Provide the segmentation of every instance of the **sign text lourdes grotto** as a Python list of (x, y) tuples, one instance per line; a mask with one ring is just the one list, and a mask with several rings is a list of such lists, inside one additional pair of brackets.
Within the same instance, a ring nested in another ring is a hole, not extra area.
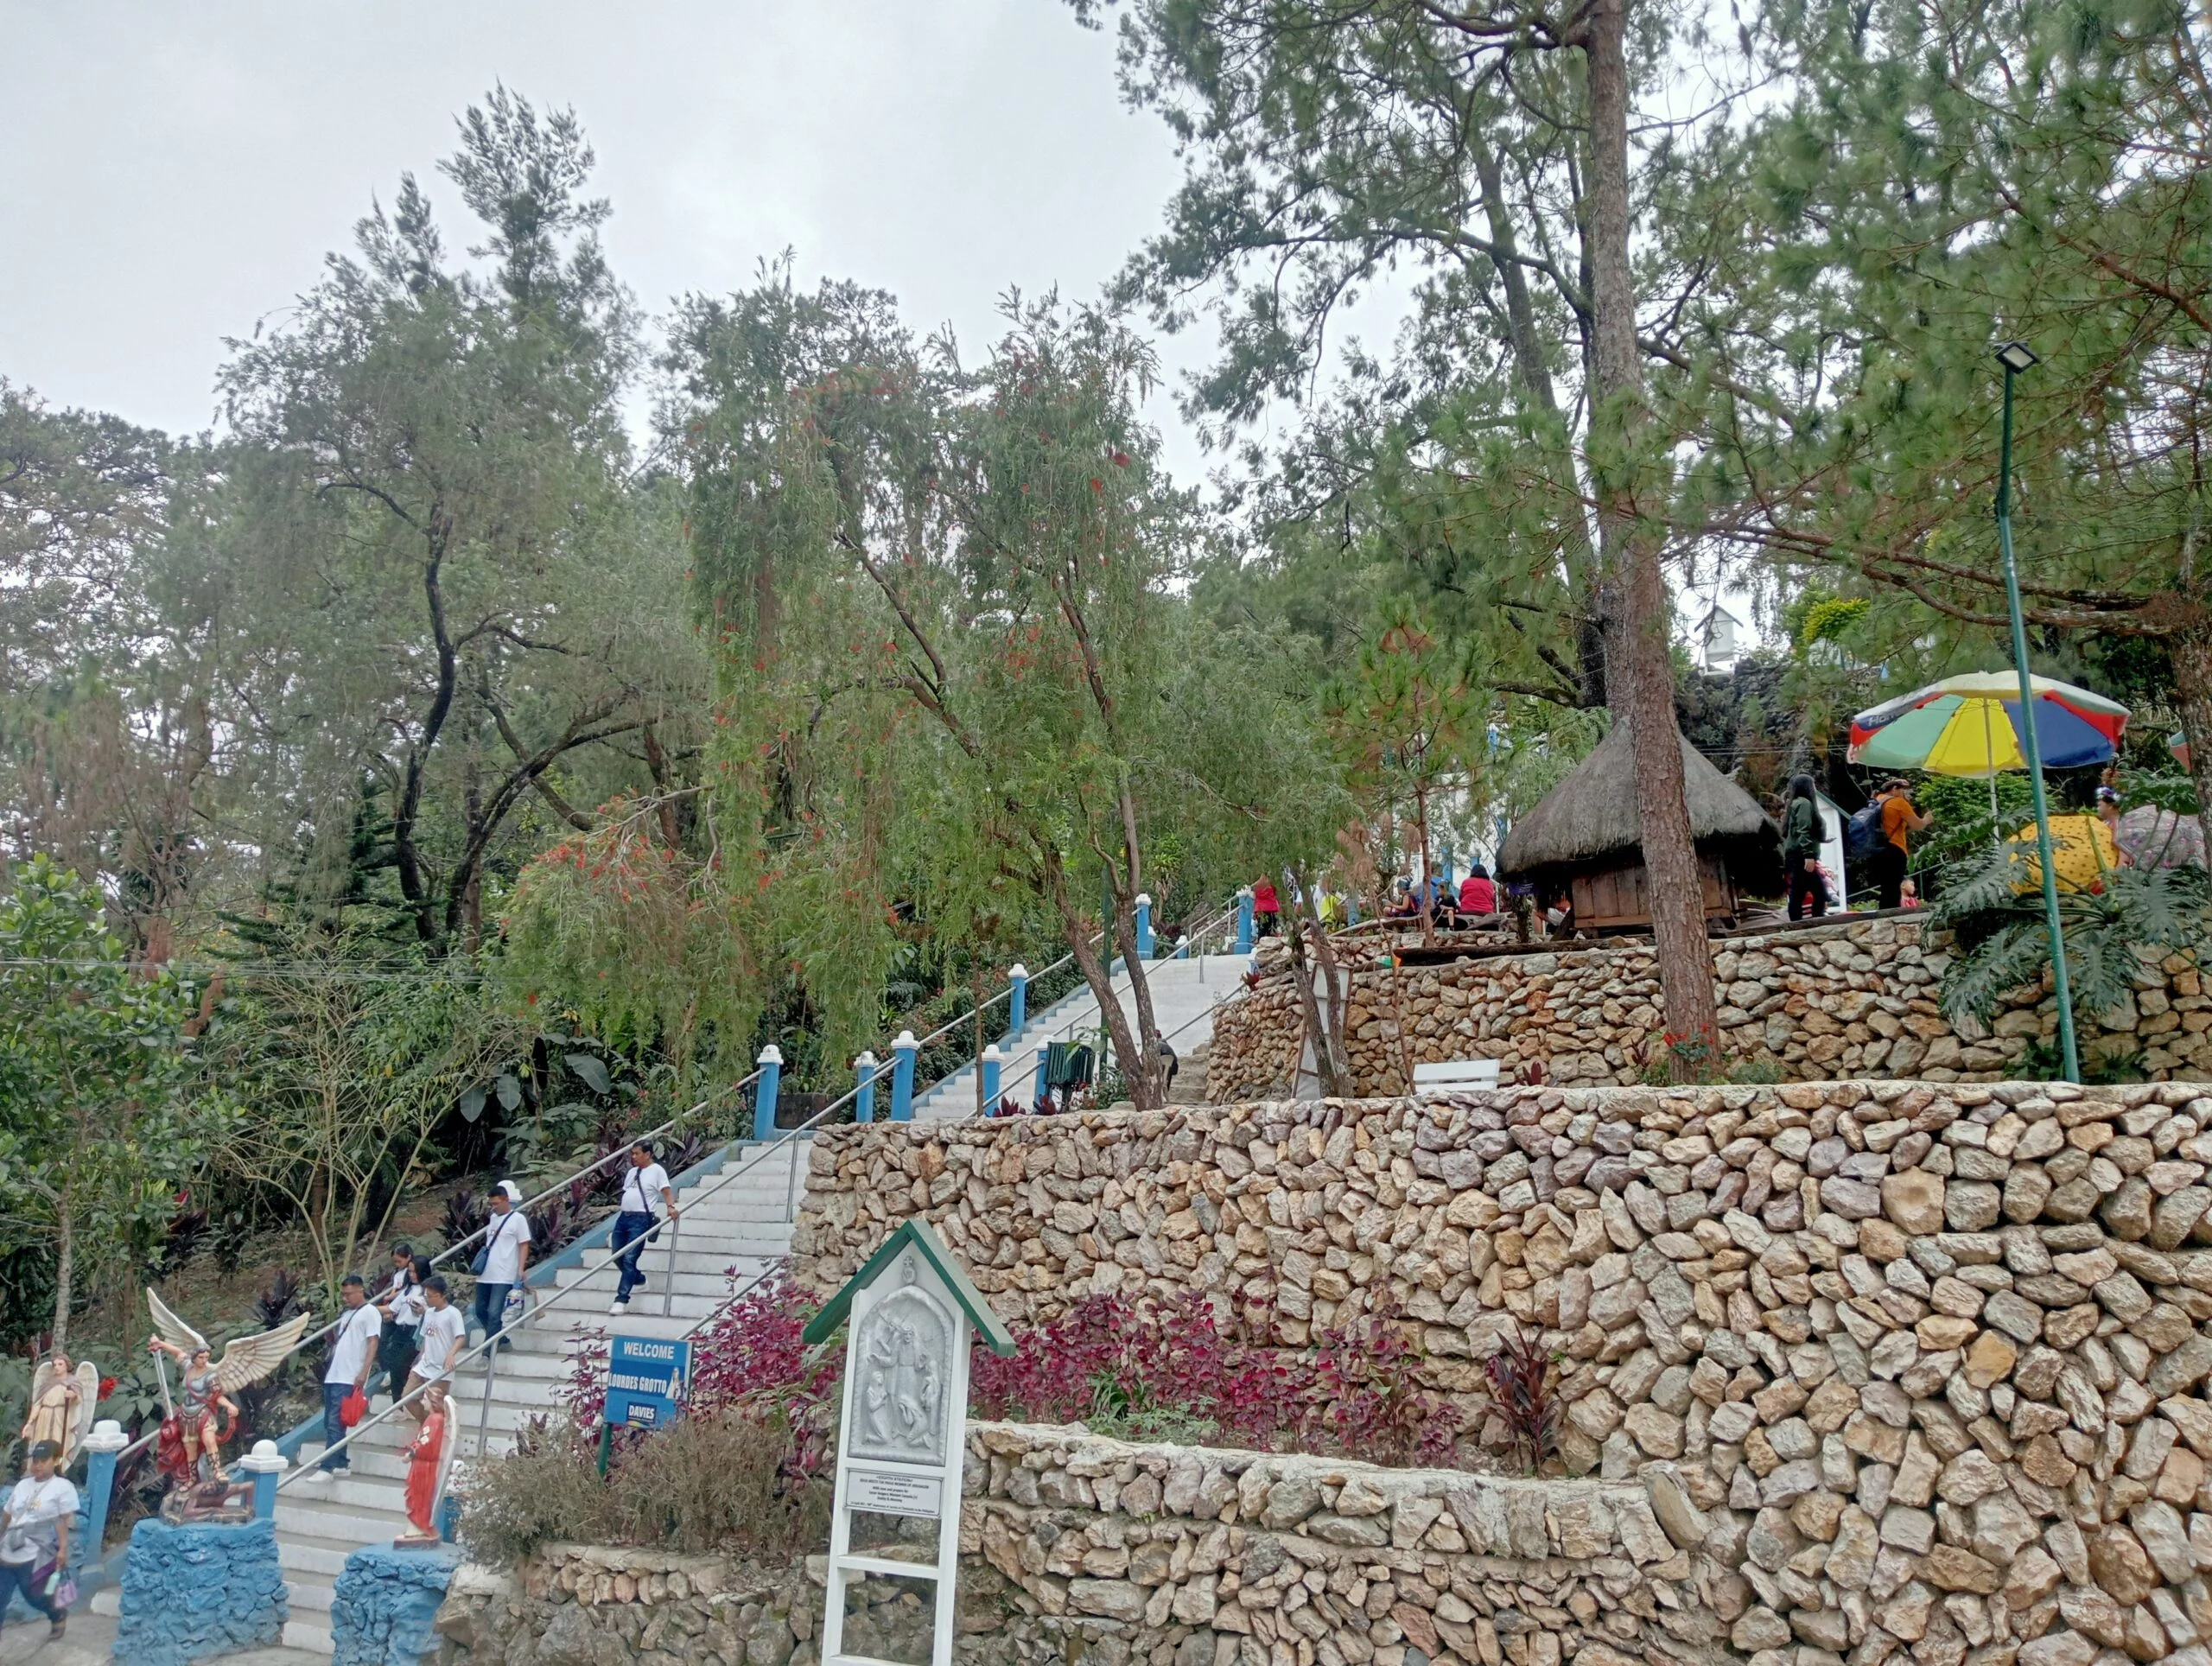
[(897, 1611), (925, 1601), (933, 1614), (928, 1666), (948, 1666), (951, 1657), (970, 1329), (1000, 1355), (1014, 1352), (1013, 1339), (957, 1261), (925, 1223), (905, 1223), (807, 1326), (805, 1341), (821, 1343), (849, 1320), (823, 1644), (823, 1666), (925, 1666), (922, 1661), (885, 1654)]

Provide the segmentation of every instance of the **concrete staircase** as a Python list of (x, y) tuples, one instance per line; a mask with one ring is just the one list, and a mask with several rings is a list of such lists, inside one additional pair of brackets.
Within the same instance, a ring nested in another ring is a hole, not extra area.
[[(675, 1338), (690, 1333), (719, 1310), (735, 1287), (770, 1269), (790, 1249), (793, 1199), (803, 1192), (810, 1135), (782, 1139), (766, 1155), (750, 1141), (731, 1148), (723, 1172), (678, 1192), (679, 1221), (645, 1253), (647, 1283), (620, 1316), (607, 1313), (615, 1289), (615, 1270), (584, 1271), (606, 1256), (604, 1248), (586, 1251), (582, 1265), (560, 1268), (531, 1294), (533, 1312), (488, 1374), (481, 1359), (463, 1370), (453, 1389), (460, 1462), (504, 1454), (525, 1421), (553, 1414), (556, 1390), (571, 1375), (568, 1356), (582, 1337), (605, 1332)], [(404, 1517), (405, 1449), (414, 1425), (394, 1418), (350, 1445), (351, 1471), (326, 1485), (287, 1473), (276, 1506), (279, 1552), (291, 1604), (283, 1643), (327, 1656), (333, 1653), (330, 1618), (335, 1581), (348, 1555), (365, 1544), (389, 1542), (411, 1530)], [(319, 1437), (302, 1446), (298, 1463), (309, 1467), (324, 1449)], [(554, 1294), (582, 1289), (540, 1316), (534, 1310)], [(389, 1396), (378, 1395), (372, 1409), (389, 1406)]]
[[(679, 1189), (680, 1220), (645, 1251), (646, 1285), (620, 1316), (608, 1314), (617, 1278), (613, 1269), (584, 1271), (607, 1256), (604, 1246), (587, 1250), (531, 1289), (531, 1312), (490, 1371), (480, 1359), (464, 1370), (454, 1386), (460, 1462), (503, 1455), (528, 1420), (551, 1416), (579, 1340), (599, 1332), (677, 1338), (696, 1330), (726, 1303), (734, 1288), (769, 1269), (789, 1251), (795, 1209), (803, 1198), (811, 1135), (797, 1134), (763, 1147), (747, 1140), (728, 1148), (721, 1168)], [(334, 1652), (330, 1620), (335, 1581), (353, 1550), (410, 1532), (403, 1505), (410, 1423), (397, 1418), (366, 1432), (349, 1451), (351, 1470), (327, 1484), (288, 1472), (276, 1507), (279, 1548), (291, 1605), (284, 1644), (327, 1656)], [(1203, 1084), (1202, 1050), (1210, 1043), (1215, 1005), (1236, 992), (1249, 957), (1221, 953), (1147, 965), (1159, 1026), (1185, 1062), (1174, 1097), (1185, 1103)], [(1046, 1041), (1095, 1038), (1098, 1007), (1084, 988), (1032, 1019), (1012, 1046), (1003, 1087), (1027, 1103), (1033, 1097), (1036, 1050)], [(972, 1065), (917, 1096), (916, 1118), (948, 1119), (976, 1114), (976, 1070)], [(319, 1435), (300, 1447), (298, 1465), (310, 1467), (323, 1451)], [(96, 1611), (115, 1612), (112, 1587), (95, 1597)], [(540, 1304), (569, 1291), (578, 1292), (541, 1314)], [(1126, 1003), (1127, 974), (1114, 980)], [(390, 1405), (379, 1394), (372, 1409)]]
[[(1249, 955), (1215, 954), (1147, 963), (1145, 970), (1160, 1033), (1180, 1057), (1177, 1088), (1183, 1091), (1192, 1078), (1192, 1055), (1210, 1045), (1216, 1007), (1237, 992), (1251, 962)], [(1099, 1026), (1099, 1003), (1085, 984), (1041, 1014), (1033, 1014), (1020, 1036), (998, 1042), (1007, 1056), (1000, 1089), (1026, 1107), (1036, 1098), (1035, 1070), (1038, 1049), (1051, 1041), (1090, 1042), (1095, 1046)], [(967, 1117), (976, 1115), (977, 1065), (972, 1062), (915, 1098), (916, 1120)], [(1134, 1026), (1135, 1006), (1126, 970), (1116, 975), (1112, 984)], [(1196, 1075), (1202, 1086), (1203, 1066)]]

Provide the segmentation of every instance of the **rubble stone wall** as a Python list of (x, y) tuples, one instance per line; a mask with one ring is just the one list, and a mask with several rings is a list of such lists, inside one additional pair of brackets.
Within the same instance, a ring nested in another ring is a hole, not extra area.
[(2212, 1409), (2203, 1389), (2212, 1362), (2212, 1099), (2185, 1084), (1834, 1083), (1709, 1089), (1512, 1089), (1436, 1100), (1300, 1103), (832, 1130), (817, 1139), (794, 1261), (803, 1281), (833, 1288), (909, 1215), (930, 1218), (1009, 1320), (1043, 1320), (1090, 1291), (1210, 1292), (1218, 1310), (1285, 1345), (1388, 1304), (1416, 1330), (1437, 1387), (1466, 1394), (1506, 1326), (1535, 1328), (1560, 1360), (1568, 1467), (1623, 1481), (1666, 1462), (1712, 1525), (1706, 1548), (1722, 1567), (1700, 1599), (1758, 1666), (1868, 1666), (1901, 1652), (1928, 1666), (2108, 1666), (2125, 1657), (2204, 1666), (2212, 1607), (2202, 1570), (2212, 1567)]
[[(1715, 944), (1714, 966), (1724, 1051), (1730, 1065), (1766, 1066), (1780, 1079), (1994, 1080), (2018, 1064), (2031, 1040), (2056, 1035), (2056, 1002), (2037, 987), (2017, 990), (1986, 1033), (1962, 1033), (1942, 1014), (1936, 994), (1949, 957), (1948, 939), (1914, 919), (1866, 918)], [(1412, 1065), (1460, 1059), (1497, 1058), (1506, 1080), (1628, 1086), (1642, 1080), (1662, 1027), (1656, 961), (1646, 945), (1471, 957), (1441, 966), (1369, 969), (1354, 975), (1345, 1038), (1356, 1091), (1402, 1092)], [(2190, 961), (2145, 962), (2133, 994), (2082, 1040), (2089, 1059), (2127, 1062), (2150, 1079), (2212, 1079), (2212, 1002)], [(1217, 1103), (1289, 1092), (1302, 1039), (1301, 1007), (1287, 971), (1271, 976), (1217, 1014), (1208, 1059), (1207, 1098)]]
[[(1414, 1666), (1421, 1661), (1521, 1666), (1605, 1666), (1709, 1657), (1722, 1635), (1709, 1595), (1730, 1576), (1695, 1553), (1710, 1526), (1669, 1472), (1643, 1484), (1518, 1479), (1097, 1439), (1080, 1429), (984, 1422), (969, 1427), (955, 1659), (979, 1666), (1084, 1660), (1109, 1666), (1268, 1666), (1281, 1660)], [(449, 1666), (530, 1666), (624, 1658), (731, 1666), (815, 1666), (824, 1564), (786, 1571), (632, 1549), (555, 1547), (512, 1574), (471, 1567), (455, 1580), (438, 1623)], [(848, 1623), (848, 1650), (893, 1660), (927, 1659), (929, 1621), (921, 1600), (899, 1597)]]

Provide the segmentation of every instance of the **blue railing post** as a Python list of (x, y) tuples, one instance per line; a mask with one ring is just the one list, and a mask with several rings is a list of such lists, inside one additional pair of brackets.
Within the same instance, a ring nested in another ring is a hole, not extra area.
[(1448, 888), (1452, 886), (1454, 873), (1454, 852), (1448, 843), (1443, 847), (1441, 874), (1443, 885)]
[(255, 1518), (261, 1521), (273, 1518), (279, 1478), (289, 1466), (273, 1440), (261, 1440), (237, 1466), (252, 1477)]
[(1012, 967), (1009, 974), (1011, 990), (1010, 994), (1008, 1040), (1017, 1039), (1027, 1023), (1027, 989), (1029, 973), (1025, 966), (1018, 963)]
[(916, 1062), (919, 1045), (911, 1030), (901, 1032), (893, 1043), (894, 1059), (890, 1117), (893, 1122), (911, 1122), (912, 1115), (912, 1097)]
[(779, 1097), (782, 1056), (776, 1046), (772, 1043), (764, 1046), (757, 1059), (760, 1072), (756, 1091), (753, 1138), (764, 1142), (775, 1137), (777, 1102)]
[(1344, 897), (1346, 921), (1348, 925), (1357, 925), (1359, 922), (1359, 912), (1356, 895), (1348, 892)]
[(99, 1420), (81, 1444), (87, 1455), (86, 1491), (87, 1525), (85, 1542), (79, 1548), (79, 1560), (86, 1566), (101, 1561), (107, 1519), (111, 1509), (118, 1457), (129, 1443), (117, 1420)]
[(1250, 954), (1255, 945), (1255, 921), (1253, 893), (1248, 886), (1239, 889), (1236, 898), (1237, 919), (1235, 953)]
[(1148, 894), (1140, 893), (1135, 900), (1135, 934), (1138, 959), (1149, 962), (1154, 957), (1154, 936), (1151, 914), (1152, 900)]
[(856, 1122), (868, 1123), (874, 1122), (875, 1109), (875, 1084), (879, 1063), (871, 1051), (865, 1051), (855, 1059), (857, 1085), (855, 1116)]
[(1001, 1073), (1005, 1055), (995, 1042), (984, 1050), (980, 1061), (983, 1115), (995, 1116), (1001, 1097)]
[(1042, 1103), (1048, 1089), (1047, 1070), (1050, 1043), (1046, 1042), (1039, 1044), (1035, 1057), (1034, 1091), (1033, 1103)]

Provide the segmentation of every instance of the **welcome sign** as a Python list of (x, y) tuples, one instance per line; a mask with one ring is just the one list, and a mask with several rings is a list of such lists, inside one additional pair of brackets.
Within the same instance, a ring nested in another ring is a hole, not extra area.
[(604, 1423), (608, 1427), (657, 1428), (674, 1420), (687, 1388), (691, 1345), (688, 1340), (617, 1335), (611, 1339)]

